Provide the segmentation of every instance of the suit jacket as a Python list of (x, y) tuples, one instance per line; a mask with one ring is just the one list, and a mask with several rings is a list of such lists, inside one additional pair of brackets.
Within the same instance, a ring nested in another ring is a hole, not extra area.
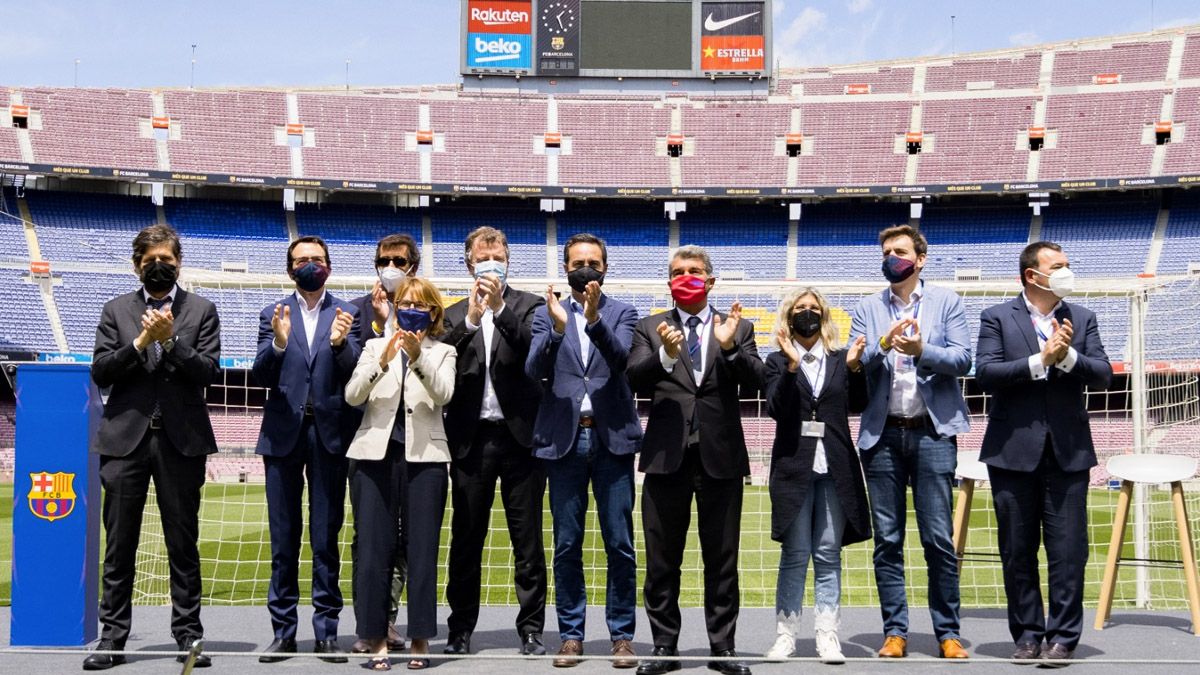
[[(954, 436), (969, 431), (968, 411), (957, 379), (968, 374), (971, 366), (971, 351), (969, 331), (960, 297), (951, 290), (925, 284), (920, 310), (919, 325), (924, 344), (921, 356), (915, 362), (918, 389), (939, 436)], [(879, 345), (880, 338), (887, 333), (894, 321), (890, 307), (890, 288), (863, 298), (855, 309), (852, 318), (850, 342), (860, 335), (866, 335), (866, 345), (862, 360), (866, 374), (869, 399), (861, 418), (858, 448), (866, 451), (878, 443), (886, 423), (896, 352), (892, 350), (885, 353)]]
[(294, 293), (277, 302), (291, 309), (291, 328), (287, 346), (283, 353), (277, 353), (273, 344), (274, 334), (271, 326), (275, 302), (261, 311), (257, 353), (252, 369), (253, 376), (259, 385), (268, 388), (256, 454), (279, 457), (292, 453), (298, 441), (303, 421), (305, 404), (310, 402), (314, 408), (318, 436), (328, 452), (340, 455), (345, 453), (350, 440), (356, 430), (359, 418), (344, 400), (344, 389), (360, 354), (358, 315), (341, 347), (334, 348), (330, 343), (330, 330), (337, 309), (352, 313), (356, 312), (354, 306), (326, 292), (320, 311), (313, 347), (308, 344), (298, 301)]
[(441, 409), (451, 398), (455, 390), (456, 353), (452, 347), (428, 338), (424, 338), (418, 359), (410, 363), (403, 378), (402, 352), (398, 352), (389, 363), (388, 371), (384, 372), (378, 364), (388, 343), (388, 338), (376, 338), (367, 342), (346, 388), (346, 403), (355, 406), (366, 404), (364, 417), (346, 453), (349, 459), (377, 460), (384, 459), (401, 401), (405, 407), (405, 458), (412, 462), (450, 462), (450, 457)]
[[(673, 310), (641, 319), (634, 333), (627, 374), (634, 390), (652, 399), (638, 470), (650, 474), (669, 474), (678, 470), (684, 458), (694, 411), (699, 425), (699, 452), (704, 471), (714, 478), (731, 478), (749, 475), (748, 455), (741, 420), (739, 385), (754, 390), (761, 389), (764, 367), (756, 348), (753, 322), (741, 320), (734, 336), (735, 346), (729, 353), (724, 352), (710, 329), (702, 381), (696, 382), (687, 348), (682, 348), (679, 358), (669, 374), (662, 366), (658, 351), (662, 344), (657, 328), (665, 322), (685, 333), (678, 310)], [(728, 317), (712, 309), (723, 321)]]
[(1079, 356), (1070, 373), (1053, 366), (1047, 369), (1047, 379), (1034, 381), (1028, 367), (1029, 356), (1040, 352), (1030, 313), (1021, 295), (1012, 300), (989, 308), (982, 313), (977, 352), (976, 381), (983, 391), (992, 394), (988, 425), (982, 442), (980, 458), (985, 464), (1014, 471), (1034, 471), (1041, 461), (1047, 436), (1051, 439), (1055, 458), (1063, 471), (1081, 471), (1097, 465), (1083, 388), (1106, 389), (1111, 385), (1112, 369), (1102, 345), (1094, 312), (1079, 305), (1063, 302), (1054, 315), (1059, 322), (1070, 319), (1074, 327), (1072, 346)]
[(556, 334), (546, 306), (536, 308), (532, 330), (532, 340), (526, 364), (526, 375), (542, 383), (543, 392), (533, 431), (533, 449), (536, 456), (547, 459), (556, 459), (567, 454), (573, 447), (580, 415), (580, 405), (586, 392), (592, 402), (596, 441), (613, 455), (637, 453), (642, 437), (642, 430), (625, 372), (637, 315), (635, 307), (602, 294), (599, 310), (600, 320), (585, 328), (591, 344), (588, 362), (582, 363), (579, 338), (568, 297), (560, 301), (568, 316), (564, 335)]
[(481, 326), (472, 332), (466, 327), (466, 317), (469, 301), (465, 298), (446, 309), (444, 323), (447, 330), (441, 341), (454, 347), (458, 356), (454, 399), (446, 405), (446, 421), (451, 450), (455, 458), (463, 458), (469, 453), (478, 423), (484, 395), (485, 375), (489, 375), (507, 426), (514, 439), (526, 449), (532, 445), (533, 426), (541, 393), (538, 383), (526, 376), (525, 365), (532, 337), (533, 318), (536, 309), (544, 305), (544, 298), (506, 286), (504, 292), (505, 308), (494, 320), (490, 367), (487, 372), (484, 336)]
[(140, 320), (148, 307), (141, 289), (114, 298), (104, 305), (98, 326), (91, 375), (97, 387), (111, 387), (97, 434), (92, 441), (92, 451), (108, 456), (126, 456), (134, 450), (146, 432), (156, 403), (159, 407), (165, 432), (174, 447), (185, 456), (198, 456), (218, 452), (205, 398), (205, 388), (219, 378), (220, 336), (219, 318), (214, 304), (207, 299), (178, 288), (172, 306), (175, 343), (172, 350), (157, 358), (151, 345), (138, 354), (132, 343), (142, 329)]
[[(811, 485), (813, 463), (818, 439), (801, 435), (801, 423), (813, 419), (814, 400), (812, 386), (802, 372), (789, 372), (786, 357), (781, 351), (768, 356), (766, 363), (766, 396), (768, 413), (777, 423), (772, 449), (769, 488), (772, 510), (771, 537), (780, 542), (801, 508)], [(869, 539), (871, 535), (870, 516), (862, 468), (852, 439), (848, 420), (850, 412), (859, 410), (866, 400), (863, 374), (850, 374), (845, 362), (846, 350), (836, 350), (826, 354), (825, 372), (820, 394), (816, 399), (816, 420), (826, 423), (823, 443), (830, 477), (834, 482), (837, 497), (845, 518), (842, 546)]]

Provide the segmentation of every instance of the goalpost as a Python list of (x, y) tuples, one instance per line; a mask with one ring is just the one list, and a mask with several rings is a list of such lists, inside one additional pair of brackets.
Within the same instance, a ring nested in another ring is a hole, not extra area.
[[(1169, 453), (1200, 456), (1200, 394), (1196, 380), (1200, 365), (1200, 277), (1082, 280), (1070, 300), (1097, 312), (1102, 340), (1117, 373), (1112, 391), (1088, 393), (1088, 405), (1100, 465), (1092, 470), (1088, 509), (1090, 550), (1085, 591), (1088, 603), (1096, 603), (1117, 494), (1103, 468), (1106, 458), (1123, 453)], [(261, 411), (243, 402), (254, 398), (240, 380), (227, 376), (222, 404), (211, 407), (223, 451), (209, 458), (209, 477), (202, 502), (200, 539), (205, 602), (216, 604), (264, 604), (271, 567), (261, 460), (252, 453)], [(774, 423), (766, 414), (763, 400), (743, 400), (743, 422), (751, 455), (752, 474), (747, 480), (739, 560), (742, 606), (773, 606), (780, 545), (770, 540), (770, 504), (766, 488)], [(775, 350), (771, 342), (779, 299), (792, 288), (811, 285), (828, 296), (843, 341), (849, 331), (849, 314), (862, 296), (883, 290), (881, 281), (719, 281), (710, 299), (717, 308), (726, 311), (734, 300), (743, 303), (743, 317), (754, 322), (761, 355)], [(259, 310), (294, 288), (285, 276), (185, 270), (184, 286), (218, 301), (225, 335), (255, 335)], [(1161, 486), (1138, 486), (1134, 503), (1130, 556), (1155, 561), (1180, 559), (1168, 492)], [(1123, 566), (1114, 597), (1116, 606), (1185, 607), (1184, 579), (1177, 569)], [(154, 496), (150, 496), (138, 555), (135, 603), (168, 604), (167, 560)], [(483, 599), (486, 604), (516, 604), (506, 526), (497, 498), (483, 558)], [(1003, 607), (1005, 601), (999, 558), (984, 555), (967, 558), (961, 570), (962, 603), (966, 607)], [(877, 605), (869, 541), (843, 550), (843, 605)], [(1019, 290), (1014, 280), (961, 282), (928, 281), (957, 291), (963, 297), (974, 349), (980, 311), (1014, 296)], [(608, 279), (604, 291), (650, 314), (671, 307), (666, 281)], [(976, 489), (968, 549), (971, 553), (996, 553), (996, 527), (987, 483)], [(909, 599), (912, 605), (926, 605), (927, 576), (913, 516), (909, 515), (905, 549)], [(971, 431), (958, 438), (959, 451), (979, 450), (989, 402), (968, 377), (961, 382), (971, 411)], [(680, 604), (702, 604), (703, 581), (698, 542), (693, 525), (684, 564)], [(590, 517), (583, 564), (590, 579), (604, 579), (604, 557), (593, 510)], [(375, 279), (333, 277), (328, 290), (347, 300), (364, 293)], [(349, 602), (351, 521), (349, 504), (342, 537), (342, 588)], [(462, 277), (433, 279), (450, 303), (464, 296), (471, 280)], [(512, 286), (544, 295), (547, 282), (567, 293), (563, 280), (509, 279)], [(302, 553), (300, 577), (305, 595), (312, 570), (308, 552)], [(635, 515), (635, 538), (639, 551), (639, 574), (644, 567), (639, 510)], [(1193, 483), (1187, 494), (1192, 513), (1200, 513), (1200, 492)], [(593, 603), (603, 603), (604, 583), (588, 582)], [(448, 555), (450, 518), (447, 512), (441, 543), (442, 561)], [(547, 509), (544, 528), (548, 564), (552, 549), (552, 529)], [(445, 582), (445, 565), (441, 566), (440, 588)]]

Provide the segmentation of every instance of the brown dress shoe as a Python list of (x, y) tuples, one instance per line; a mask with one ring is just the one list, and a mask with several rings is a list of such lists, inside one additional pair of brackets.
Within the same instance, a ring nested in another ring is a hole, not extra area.
[(394, 624), (389, 624), (387, 632), (387, 647), (390, 652), (402, 652), (406, 649), (405, 638), (399, 632)]
[(887, 636), (883, 645), (878, 652), (879, 658), (902, 658), (907, 655), (906, 646), (907, 642), (906, 638), (898, 636)]
[(955, 637), (950, 639), (942, 640), (940, 644), (940, 654), (941, 658), (954, 659), (965, 659), (969, 658), (968, 652), (962, 645), (961, 641)]
[(366, 640), (360, 638), (355, 641), (351, 647), (350, 652), (354, 654), (370, 654), (373, 650)]
[(558, 668), (573, 667), (579, 663), (579, 658), (573, 658), (583, 655), (583, 645), (581, 641), (573, 639), (568, 639), (563, 642), (553, 662), (553, 666)]
[(611, 654), (615, 657), (620, 657), (612, 660), (612, 667), (622, 669), (635, 668), (638, 664), (635, 653), (633, 649), (631, 641), (626, 639), (621, 639), (613, 641)]

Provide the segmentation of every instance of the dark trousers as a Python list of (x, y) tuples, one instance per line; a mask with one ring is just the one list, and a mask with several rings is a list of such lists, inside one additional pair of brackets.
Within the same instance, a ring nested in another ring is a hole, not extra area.
[(739, 584), (737, 567), (743, 494), (742, 478), (720, 479), (711, 477), (704, 471), (697, 448), (693, 445), (686, 453), (680, 468), (672, 474), (650, 474), (645, 476), (642, 492), (642, 513), (646, 558), (644, 602), (655, 646), (676, 648), (681, 626), (679, 599), (684, 549), (690, 524), (693, 496), (695, 497), (700, 544), (704, 568), (704, 602), (706, 626), (711, 648), (715, 650), (735, 649), (736, 622), (739, 612)]
[(519, 608), (515, 624), (519, 635), (543, 632), (547, 589), (547, 574), (542, 526), (546, 479), (540, 462), (513, 438), (505, 423), (480, 422), (468, 456), (451, 462), (451, 490), (453, 505), (447, 598), (451, 611), (448, 620), (449, 634), (471, 634), (474, 630), (479, 616), (482, 554), (491, 523), (491, 510), (498, 481), (514, 557), (514, 580)]
[[(1087, 515), (1086, 511), (1089, 471), (1064, 472), (1058, 465), (1047, 440), (1040, 467), (1032, 472), (1021, 472), (989, 467), (989, 477), (992, 484), (1011, 635), (1015, 643), (1058, 643), (1074, 651), (1080, 639), (1083, 622), (1084, 573), (1088, 555)], [(1039, 574), (1038, 550), (1041, 539), (1045, 543), (1048, 573), (1049, 604), (1048, 613), (1044, 611)]]
[[(394, 548), (390, 587), (388, 591), (389, 599), (388, 622), (394, 624), (397, 618), (400, 604), (407, 578), (406, 535), (403, 522), (398, 520), (397, 523), (399, 542)], [(357, 575), (361, 566), (359, 562), (359, 530), (357, 509), (354, 505), (360, 502), (360, 497), (355, 493), (360, 486), (354, 479), (357, 461), (349, 460), (348, 464), (350, 500), (353, 511), (352, 515), (355, 525), (351, 541), (352, 575), (351, 589), (353, 602), (358, 603), (358, 586)]]
[(106, 535), (103, 575), (103, 592), (99, 612), (103, 637), (123, 646), (130, 633), (135, 566), (144, 509), (150, 481), (154, 481), (168, 557), (172, 608), (170, 628), (176, 641), (203, 636), (203, 628), (200, 620), (201, 580), (198, 547), (198, 514), (205, 475), (206, 456), (189, 457), (179, 453), (161, 430), (149, 430), (132, 453), (123, 457), (101, 456), (100, 475), (104, 492), (102, 512)]
[(309, 491), (309, 537), (312, 556), (312, 596), (314, 637), (318, 640), (336, 639), (343, 599), (339, 586), (340, 561), (339, 534), (344, 520), (347, 462), (345, 456), (328, 453), (321, 441), (310, 416), (303, 423), (297, 447), (288, 455), (281, 457), (264, 456), (269, 529), (271, 542), (271, 578), (268, 593), (268, 606), (276, 639), (296, 639), (300, 591), (298, 578), (303, 524), (302, 499), (306, 480)]

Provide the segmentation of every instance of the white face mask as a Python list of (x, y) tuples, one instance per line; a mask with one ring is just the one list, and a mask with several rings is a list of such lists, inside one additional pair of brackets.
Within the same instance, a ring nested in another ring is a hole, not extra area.
[(407, 276), (404, 272), (394, 267), (390, 266), (378, 271), (381, 283), (385, 291), (389, 294), (393, 294), (401, 281)]
[(485, 274), (494, 274), (502, 285), (506, 282), (507, 270), (507, 266), (504, 262), (493, 260), (485, 260), (474, 264), (474, 276), (477, 280)]
[(1047, 275), (1035, 269), (1033, 271), (1037, 274), (1048, 278), (1049, 287), (1033, 284), (1037, 287), (1051, 292), (1061, 299), (1066, 297), (1073, 292), (1075, 284), (1075, 276), (1073, 272), (1070, 268), (1064, 267), (1053, 271), (1051, 274)]

